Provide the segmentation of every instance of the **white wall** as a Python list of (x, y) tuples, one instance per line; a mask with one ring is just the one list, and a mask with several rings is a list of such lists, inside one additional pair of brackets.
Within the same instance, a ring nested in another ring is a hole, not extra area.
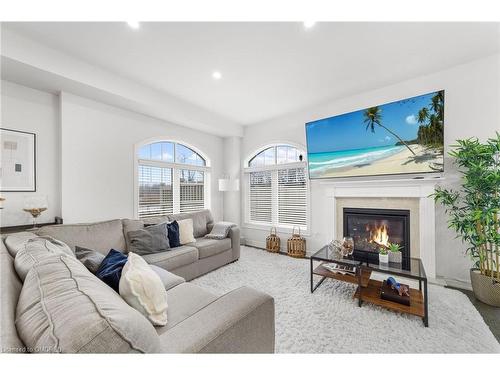
[(83, 222), (129, 217), (134, 217), (134, 146), (138, 143), (151, 138), (158, 138), (182, 141), (195, 147), (204, 153), (211, 161), (211, 206), (215, 218), (220, 220), (222, 216), (222, 193), (218, 192), (217, 181), (223, 170), (223, 139), (219, 137), (162, 121), (63, 92), (61, 98), (62, 215), (66, 223)]
[(22, 86), (6, 81), (1, 81), (1, 127), (16, 130), (36, 133), (36, 171), (37, 191), (33, 193), (23, 192), (8, 192), (0, 193), (6, 200), (3, 205), (4, 209), (0, 211), (1, 226), (10, 226), (28, 224), (32, 222), (31, 216), (22, 210), (25, 196), (33, 195), (47, 195), (49, 209), (40, 216), (38, 222), (53, 222), (55, 216), (60, 216), (61, 212), (60, 197), (60, 187), (59, 148), (58, 133), (59, 123), (58, 119), (59, 113), (58, 97), (54, 95)]
[[(242, 154), (244, 158), (256, 149), (268, 143), (279, 142), (289, 142), (301, 144), (305, 147), (305, 131), (304, 124), (309, 121), (336, 115), (441, 89), (445, 89), (445, 135), (446, 151), (457, 138), (476, 136), (483, 140), (494, 135), (495, 130), (500, 131), (499, 105), (500, 101), (500, 54), (466, 64), (371, 91), (340, 99), (270, 121), (246, 127), (242, 145)], [(459, 240), (454, 239), (454, 233), (447, 228), (445, 216), (441, 207), (436, 208), (436, 259), (438, 276), (468, 282), (469, 259), (463, 256), (464, 247)], [(327, 219), (331, 213), (326, 202), (325, 187), (317, 181), (311, 181), (311, 234), (308, 238), (308, 251), (314, 251), (329, 241), (327, 223), (332, 221)], [(266, 231), (251, 229), (243, 229), (247, 240), (265, 243)], [(445, 167), (446, 184), (457, 184), (457, 175), (447, 159)], [(284, 234), (281, 239), (285, 239), (289, 234)]]
[[(232, 137), (228, 137), (224, 138), (224, 174), (232, 180), (239, 179), (241, 184), (241, 138), (236, 136)], [(241, 185), (238, 191), (230, 191), (224, 192), (224, 199), (223, 203), (224, 211), (223, 217), (225, 221), (229, 221), (240, 225), (241, 211), (240, 198), (241, 200)]]

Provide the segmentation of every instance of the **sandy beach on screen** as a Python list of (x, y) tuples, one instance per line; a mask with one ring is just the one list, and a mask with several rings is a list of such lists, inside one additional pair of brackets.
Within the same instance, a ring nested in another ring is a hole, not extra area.
[(442, 153), (434, 149), (429, 149), (420, 145), (410, 145), (410, 148), (416, 153), (415, 157), (406, 147), (400, 152), (383, 159), (377, 160), (367, 164), (356, 166), (352, 166), (340, 168), (331, 168), (325, 171), (317, 172), (310, 177), (319, 177), (323, 178), (338, 177), (387, 174), (409, 173), (429, 172), (433, 170), (428, 166), (434, 166), (441, 165), (442, 161)]

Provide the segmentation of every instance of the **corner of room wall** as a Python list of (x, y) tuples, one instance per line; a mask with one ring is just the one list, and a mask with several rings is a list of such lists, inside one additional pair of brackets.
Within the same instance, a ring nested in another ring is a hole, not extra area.
[(40, 216), (39, 222), (53, 222), (55, 217), (61, 215), (60, 194), (60, 168), (58, 163), (59, 145), (57, 141), (58, 125), (59, 101), (57, 95), (22, 86), (2, 79), (1, 84), (1, 127), (16, 130), (36, 133), (36, 192), (4, 192), (0, 194), (6, 199), (3, 204), (4, 209), (0, 210), (0, 216), (1, 226), (10, 226), (30, 224), (32, 220), (31, 216), (22, 210), (25, 197), (36, 195), (46, 195), (49, 205), (48, 210)]

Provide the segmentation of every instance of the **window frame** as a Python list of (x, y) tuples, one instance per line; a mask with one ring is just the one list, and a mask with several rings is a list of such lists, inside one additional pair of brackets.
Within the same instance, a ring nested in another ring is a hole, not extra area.
[[(205, 153), (201, 151), (196, 147), (182, 141), (170, 139), (164, 139), (152, 138), (139, 143), (134, 146), (134, 218), (139, 220), (139, 180), (138, 182), (139, 165), (144, 165), (163, 168), (172, 168), (173, 209), (173, 214), (181, 213), (180, 210), (180, 170), (190, 170), (203, 172), (204, 176), (204, 187), (203, 191), (204, 197), (204, 209), (211, 209), (211, 164), (210, 160)], [(174, 143), (174, 153), (172, 162), (158, 160), (144, 159), (139, 158), (139, 150), (144, 146), (154, 143), (160, 143), (163, 142)], [(206, 166), (200, 166), (176, 162), (175, 144), (179, 144), (190, 149), (204, 159)]]
[[(306, 187), (306, 227), (300, 226), (301, 234), (308, 236), (310, 233), (311, 223), (310, 206), (311, 202), (310, 191), (310, 180), (308, 176), (306, 154), (303, 146), (287, 142), (278, 142), (260, 147), (249, 155), (244, 161), (243, 167), (244, 181), (244, 194), (243, 198), (244, 204), (244, 227), (249, 229), (268, 230), (274, 226), (280, 233), (292, 233), (294, 225), (278, 224), (278, 171), (286, 169), (304, 168)], [(272, 194), (273, 198), (272, 217), (273, 223), (267, 223), (252, 221), (250, 218), (250, 172), (271, 171), (272, 177)], [(288, 146), (293, 147), (299, 150), (303, 156), (303, 161), (288, 163), (278, 164), (276, 155), (278, 146)], [(275, 164), (266, 166), (250, 167), (249, 164), (259, 153), (270, 148), (275, 147)]]

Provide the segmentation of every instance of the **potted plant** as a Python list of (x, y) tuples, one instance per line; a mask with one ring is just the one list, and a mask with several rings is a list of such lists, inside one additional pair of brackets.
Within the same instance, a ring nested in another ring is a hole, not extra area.
[(389, 258), (388, 249), (385, 247), (380, 247), (379, 250), (379, 263), (389, 263)]
[(402, 262), (402, 258), (401, 247), (399, 244), (395, 243), (389, 243), (388, 245), (389, 253), (388, 251), (389, 257), (389, 261), (392, 262), (396, 263), (400, 263)]
[(496, 133), (496, 138), (492, 138), (484, 143), (475, 138), (459, 140), (450, 153), (463, 176), (460, 191), (438, 187), (433, 195), (435, 200), (443, 204), (449, 216), (449, 226), (457, 232), (457, 237), (461, 237), (462, 241), (468, 244), (467, 251), (474, 263), (474, 267), (470, 270), (471, 283), (475, 295), (480, 301), (495, 306), (500, 306), (500, 203), (500, 134)]

